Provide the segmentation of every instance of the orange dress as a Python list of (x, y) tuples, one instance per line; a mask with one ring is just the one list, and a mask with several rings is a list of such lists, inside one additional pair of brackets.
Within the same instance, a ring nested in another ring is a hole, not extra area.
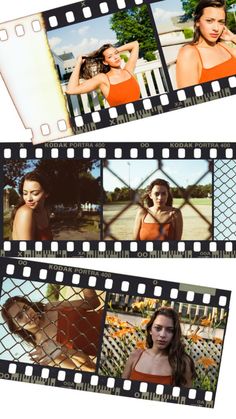
[(145, 220), (146, 214), (145, 214), (142, 220), (141, 226), (139, 234), (139, 240), (144, 240), (148, 241), (148, 240), (152, 241), (156, 240), (165, 241), (174, 240), (175, 238), (175, 233), (173, 223), (172, 221), (165, 223), (162, 224), (157, 222), (149, 223), (145, 223)]
[(227, 50), (227, 51), (231, 57), (226, 61), (210, 68), (204, 68), (202, 58), (200, 52), (196, 46), (195, 47), (197, 50), (199, 54), (202, 66), (202, 72), (199, 81), (199, 83), (203, 83), (219, 79), (225, 77), (227, 77), (232, 76), (236, 74), (236, 57), (233, 56), (228, 49), (226, 49), (221, 43), (220, 45), (221, 47)]
[(135, 380), (139, 381), (152, 383), (156, 384), (171, 385), (173, 384), (173, 378), (170, 374), (170, 376), (166, 376), (150, 374), (145, 373), (135, 370), (135, 367), (141, 357), (143, 353), (143, 351), (142, 351), (139, 356), (132, 369), (129, 378), (131, 380)]
[(98, 348), (101, 329), (101, 322), (102, 318), (103, 310), (95, 311), (89, 311), (78, 309), (73, 307), (69, 308), (60, 308), (58, 311), (57, 334), (56, 338), (57, 342), (66, 346), (70, 349), (81, 350), (88, 355), (97, 356), (98, 352)]
[(109, 77), (107, 75), (108, 81), (109, 79), (110, 89), (108, 95), (106, 99), (111, 107), (129, 103), (140, 99), (140, 88), (138, 83), (135, 77), (126, 70), (130, 75), (129, 79), (116, 84), (111, 84), (110, 81)]

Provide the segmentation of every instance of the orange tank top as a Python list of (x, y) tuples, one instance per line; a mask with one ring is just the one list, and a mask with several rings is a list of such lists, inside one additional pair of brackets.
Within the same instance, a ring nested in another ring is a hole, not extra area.
[(202, 66), (202, 70), (201, 75), (198, 83), (202, 83), (211, 81), (226, 77), (232, 76), (236, 74), (236, 57), (233, 56), (228, 49), (226, 49), (221, 43), (220, 46), (226, 50), (231, 56), (228, 60), (222, 63), (210, 68), (204, 68), (202, 58), (200, 52), (196, 46), (195, 47), (197, 50), (199, 54)]
[(167, 223), (163, 223), (163, 224), (157, 222), (149, 223), (145, 223), (145, 220), (146, 214), (145, 214), (142, 220), (142, 222), (139, 234), (139, 240), (149, 240), (153, 241), (156, 240), (165, 241), (174, 240), (175, 238), (174, 232), (175, 233), (173, 224), (171, 221)]
[(51, 241), (53, 240), (53, 236), (51, 231), (50, 228), (51, 227), (46, 227), (48, 228), (40, 229), (36, 228), (36, 236), (35, 240), (37, 241), (37, 240), (41, 241), (46, 240)]
[(66, 346), (70, 349), (81, 350), (88, 355), (97, 356), (98, 354), (99, 341), (101, 333), (102, 321), (103, 310), (93, 311), (88, 311), (71, 307), (66, 308), (60, 308), (58, 311), (57, 332), (57, 336), (56, 338), (57, 342), (62, 344)]
[(130, 75), (129, 79), (116, 84), (111, 84), (108, 75), (107, 77), (109, 81), (110, 89), (108, 95), (106, 99), (111, 107), (129, 103), (140, 99), (140, 88), (138, 83), (135, 77), (126, 70)]
[(166, 376), (151, 374), (149, 374), (137, 371), (135, 368), (135, 367), (137, 364), (143, 353), (142, 351), (140, 354), (140, 355), (137, 360), (131, 371), (129, 378), (130, 380), (134, 380), (147, 382), (156, 384), (171, 385), (173, 384), (173, 378), (170, 374), (170, 376)]

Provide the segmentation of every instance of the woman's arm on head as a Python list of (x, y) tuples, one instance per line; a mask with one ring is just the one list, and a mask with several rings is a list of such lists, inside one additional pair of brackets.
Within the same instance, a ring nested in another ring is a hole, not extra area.
[(134, 225), (133, 236), (133, 240), (139, 240), (140, 238), (140, 232), (142, 221), (142, 219), (146, 213), (146, 212), (143, 208), (139, 208), (136, 215)]
[(131, 378), (130, 377), (131, 372), (136, 361), (140, 355), (140, 353), (143, 351), (139, 349), (136, 350), (134, 350), (130, 355), (127, 361), (126, 362), (122, 375), (122, 378), (127, 379)]
[(16, 212), (13, 224), (14, 230), (14, 234), (17, 238), (13, 240), (33, 240), (35, 239), (34, 235), (35, 231), (34, 218), (33, 210), (32, 209), (25, 206), (21, 206)]
[(81, 298), (77, 300), (63, 301), (50, 302), (46, 304), (46, 310), (65, 308), (73, 308), (87, 310), (93, 310), (100, 306), (100, 301), (97, 295), (95, 290), (91, 289), (83, 289), (82, 291), (84, 299)]
[(175, 240), (181, 240), (183, 231), (183, 219), (181, 211), (178, 209), (176, 209), (175, 218)]
[(200, 77), (200, 69), (201, 65), (199, 55), (194, 46), (186, 45), (181, 48), (178, 54), (176, 66), (176, 74), (177, 88), (182, 88), (198, 84)]
[[(226, 27), (225, 28), (221, 36), (221, 40), (228, 42), (233, 42), (231, 43), (236, 44), (236, 34), (235, 34)], [(236, 57), (236, 48), (234, 48), (230, 45), (224, 43), (224, 45), (230, 52), (230, 53)]]
[(99, 74), (88, 80), (86, 80), (82, 83), (80, 85), (80, 71), (83, 61), (82, 57), (79, 57), (76, 64), (75, 68), (70, 77), (67, 88), (66, 93), (70, 95), (75, 94), (80, 94), (87, 93), (91, 92), (99, 87), (103, 80), (102, 74)]
[(130, 53), (130, 55), (128, 61), (125, 66), (125, 69), (129, 71), (129, 72), (133, 72), (136, 66), (137, 60), (139, 56), (139, 45), (138, 41), (134, 41), (117, 48), (118, 52), (129, 51)]

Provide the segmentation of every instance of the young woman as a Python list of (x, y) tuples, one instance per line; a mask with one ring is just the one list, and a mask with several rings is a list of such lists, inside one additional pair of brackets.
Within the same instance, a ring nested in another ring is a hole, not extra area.
[(53, 239), (49, 224), (49, 213), (46, 205), (49, 194), (48, 187), (48, 181), (44, 175), (36, 170), (26, 174), (22, 180), (19, 187), (20, 199), (12, 215), (12, 240), (51, 240)]
[(181, 328), (178, 315), (174, 310), (168, 307), (160, 307), (154, 314), (147, 325), (147, 332), (146, 343), (147, 349), (143, 350), (136, 350), (132, 352), (125, 366), (122, 378), (160, 384), (167, 384), (181, 386), (191, 387), (193, 379), (196, 376), (194, 363), (192, 359), (185, 351), (184, 346), (181, 340), (182, 339)]
[(101, 323), (102, 310), (96, 310), (100, 305), (99, 298), (94, 290), (84, 289), (83, 294), (84, 299), (58, 302), (52, 302), (45, 304), (39, 302), (33, 303), (26, 298), (21, 296), (17, 296), (9, 298), (2, 307), (2, 316), (8, 326), (11, 333), (16, 335), (29, 344), (34, 351), (30, 350), (29, 354), (33, 361), (43, 365), (58, 366), (63, 368), (78, 369), (85, 371), (95, 371), (95, 364), (89, 357), (96, 357), (97, 355)]
[(176, 75), (177, 79), (177, 87), (182, 88), (218, 79), (224, 77), (231, 76), (236, 74), (236, 35), (231, 32), (226, 26), (227, 13), (224, 1), (214, 0), (200, 0), (196, 8), (194, 18), (194, 37), (193, 42), (182, 47), (179, 52), (177, 59)]
[(147, 204), (147, 208), (142, 207), (142, 208), (138, 210), (135, 221), (134, 230), (134, 240), (152, 240), (150, 241), (159, 240), (164, 241), (177, 240), (181, 240), (183, 227), (182, 215), (180, 211), (172, 206), (173, 200), (168, 182), (162, 179), (156, 179), (148, 186), (147, 191), (143, 198), (144, 203), (143, 205)]
[[(134, 41), (117, 48), (109, 44), (103, 45), (99, 50), (87, 57), (78, 56), (76, 66), (69, 80), (67, 90), (67, 94), (78, 94), (88, 93), (100, 88), (103, 95), (111, 107), (120, 105), (135, 101), (140, 98), (140, 90), (139, 85), (133, 74), (139, 54), (139, 45), (137, 41)], [(130, 56), (124, 68), (121, 68), (121, 62), (120, 53), (124, 51), (130, 51)], [(82, 83), (80, 79), (85, 79)]]

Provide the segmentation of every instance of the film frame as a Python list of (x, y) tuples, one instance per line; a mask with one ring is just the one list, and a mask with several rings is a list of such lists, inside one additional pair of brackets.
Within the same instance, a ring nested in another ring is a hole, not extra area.
[[(123, 275), (72, 267), (6, 258), (1, 258), (1, 284), (5, 280), (17, 278), (29, 282), (31, 277), (37, 282), (44, 280), (48, 284), (62, 284), (67, 286), (91, 288), (97, 292), (103, 291), (107, 293), (114, 293), (124, 298), (128, 296), (135, 296), (142, 300), (143, 297), (150, 299), (160, 297), (165, 300), (178, 302), (198, 305), (205, 307), (211, 307), (215, 310), (220, 310), (221, 315), (225, 310), (228, 314), (231, 292), (226, 290), (196, 286), (191, 284), (187, 284)], [(108, 394), (175, 403), (212, 408), (214, 407), (216, 392), (173, 385), (155, 385), (151, 383), (140, 382), (135, 380), (128, 380), (100, 375), (97, 368), (94, 374), (86, 372), (75, 372), (70, 369), (59, 369), (54, 367), (39, 365), (28, 365), (24, 362), (17, 362), (0, 359), (0, 372), (3, 379), (49, 385)], [(106, 314), (111, 308), (106, 297)], [(226, 319), (225, 328), (227, 324)]]
[[(170, 77), (156, 26), (152, 15), (151, 19), (162, 63), (162, 68), (167, 88), (160, 94), (153, 94), (128, 105), (121, 105), (116, 108), (101, 109), (96, 98), (94, 108), (90, 113), (73, 116), (69, 115), (68, 108), (72, 109), (74, 105), (70, 102), (66, 107), (64, 99), (59, 87), (56, 72), (53, 76), (54, 82), (57, 86), (55, 90), (55, 96), (59, 106), (50, 118), (50, 109), (56, 109), (51, 105), (44, 116), (43, 108), (34, 103), (35, 113), (34, 117), (30, 116), (30, 112), (21, 112), (22, 104), (15, 103), (25, 127), (29, 130), (34, 144), (66, 137), (75, 134), (93, 131), (102, 128), (144, 118), (150, 116), (164, 113), (172, 110), (179, 109), (210, 101), (235, 94), (236, 80), (235, 76), (224, 78), (210, 82), (178, 90), (174, 89)], [(151, 5), (164, 2), (164, 0), (155, 1), (137, 0), (128, 1), (120, 0), (110, 0), (106, 2), (95, 2), (87, 1), (61, 7), (30, 16), (24, 26), (24, 18), (16, 20), (19, 24), (15, 25), (10, 22), (1, 25), (1, 41), (7, 43), (9, 34), (19, 37), (21, 42), (28, 30), (37, 35), (43, 30), (49, 33), (55, 29), (72, 25), (81, 22), (88, 22), (111, 13), (145, 5), (151, 10)], [(8, 90), (14, 100), (14, 92), (11, 86), (12, 82), (8, 80), (7, 69), (2, 69), (2, 75)], [(51, 66), (47, 62), (48, 70)]]
[[(142, 258), (173, 257), (185, 258), (198, 257), (235, 257), (235, 239), (234, 220), (235, 188), (234, 181), (236, 144), (218, 143), (213, 144), (203, 143), (162, 143), (158, 144), (140, 143), (115, 143), (111, 144), (97, 143), (48, 143), (36, 149), (30, 144), (23, 144), (11, 146), (0, 145), (2, 168), (9, 162), (30, 160), (49, 161), (60, 161), (68, 159), (74, 162), (78, 161), (85, 162), (100, 160), (102, 169), (100, 186), (104, 196), (104, 161), (121, 162), (125, 159), (125, 166), (127, 172), (127, 161), (132, 163), (136, 160), (147, 164), (162, 161), (166, 164), (171, 161), (175, 164), (183, 162), (195, 162), (203, 159), (210, 169), (207, 177), (212, 176), (212, 196), (208, 201), (208, 212), (211, 217), (211, 232), (213, 238), (208, 237), (201, 240), (191, 240), (187, 239), (175, 240), (150, 240), (116, 239), (110, 240), (103, 237), (107, 223), (104, 217), (105, 197), (102, 201), (100, 219), (100, 235), (101, 239), (91, 240), (81, 238), (72, 240), (70, 234), (68, 240), (50, 240), (22, 241), (7, 239), (3, 240), (3, 231), (4, 223), (2, 222), (1, 256), (36, 257), (136, 257)], [(194, 207), (188, 197), (183, 201), (181, 209), (185, 205), (190, 208)], [(197, 207), (196, 215), (201, 222), (201, 207)], [(137, 205), (137, 198), (135, 194), (130, 201), (132, 205)], [(1, 200), (2, 210), (3, 204), (4, 186), (2, 182)], [(208, 229), (209, 223), (203, 215), (203, 221)], [(2, 171), (2, 180), (5, 175)], [(200, 176), (205, 175), (204, 170)], [(171, 177), (166, 177), (169, 182)], [(162, 165), (158, 173), (162, 171)], [(123, 176), (117, 176), (119, 180)], [(122, 209), (118, 216), (123, 213)]]

